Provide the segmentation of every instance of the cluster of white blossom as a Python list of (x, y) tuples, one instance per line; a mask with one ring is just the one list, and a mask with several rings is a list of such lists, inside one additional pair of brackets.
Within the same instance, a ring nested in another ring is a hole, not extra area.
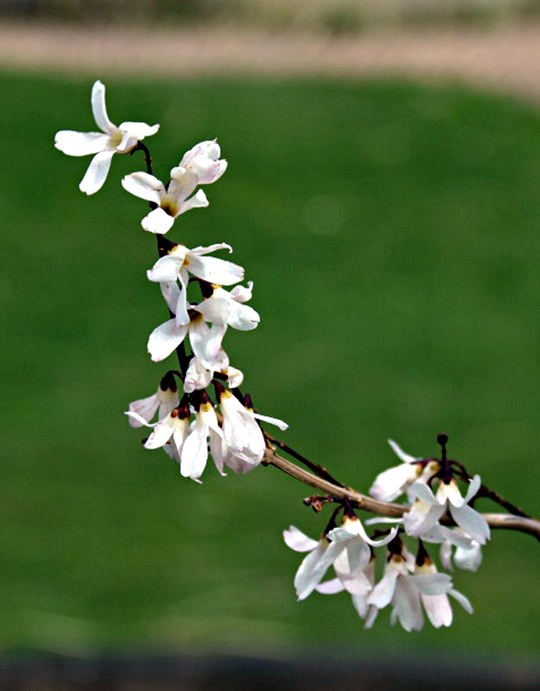
[[(295, 584), (298, 599), (302, 600), (315, 590), (326, 595), (346, 591), (351, 595), (354, 607), (369, 629), (381, 609), (392, 605), (391, 623), (398, 621), (406, 631), (416, 631), (422, 629), (424, 620), (422, 608), (434, 627), (451, 626), (453, 615), (448, 596), (457, 600), (467, 612), (472, 613), (471, 604), (466, 597), (454, 589), (451, 576), (439, 572), (425, 545), (430, 542), (440, 545), (440, 559), (444, 568), (451, 570), (453, 563), (462, 569), (477, 570), (482, 560), (481, 547), (490, 538), (490, 529), (484, 517), (469, 505), (481, 486), (480, 476), (470, 479), (465, 496), (461, 494), (452, 465), (445, 457), (445, 449), (441, 460), (415, 458), (404, 452), (393, 440), (390, 445), (402, 462), (378, 475), (369, 492), (377, 500), (389, 502), (406, 493), (409, 506), (402, 519), (378, 518), (366, 520), (366, 525), (398, 523), (384, 538), (377, 540), (369, 538), (359, 518), (350, 510), (346, 510), (340, 527), (331, 524), (318, 542), (306, 536), (293, 525), (283, 533), (286, 544), (297, 552), (309, 552), (296, 573)], [(376, 583), (374, 547), (386, 546), (386, 561), (381, 580)], [(419, 540), (416, 556), (409, 552), (401, 537)], [(450, 527), (439, 523), (448, 510), (456, 526)], [(337, 577), (322, 581), (331, 566)]]
[[(148, 449), (162, 448), (179, 464), (181, 475), (199, 481), (207, 463), (209, 451), (219, 472), (223, 475), (225, 466), (238, 473), (249, 472), (262, 461), (267, 444), (258, 421), (266, 421), (286, 430), (287, 425), (280, 420), (255, 414), (249, 397), (240, 395), (239, 388), (243, 380), (242, 372), (231, 365), (222, 342), (229, 327), (242, 331), (254, 330), (260, 322), (260, 314), (247, 304), (252, 299), (253, 281), (243, 287), (244, 269), (239, 265), (212, 255), (221, 250), (232, 252), (232, 248), (224, 242), (192, 248), (166, 240), (162, 255), (147, 272), (148, 280), (159, 285), (170, 315), (169, 319), (155, 328), (149, 336), (147, 347), (152, 360), (160, 363), (176, 351), (181, 370), (169, 370), (162, 378), (156, 394), (130, 403), (127, 414), (133, 427), (148, 427), (153, 430), (143, 445)], [(122, 185), (126, 191), (149, 202), (152, 210), (141, 221), (143, 230), (161, 236), (170, 231), (178, 217), (191, 209), (209, 206), (206, 194), (200, 187), (216, 182), (227, 170), (227, 161), (221, 158), (220, 146), (215, 140), (199, 142), (186, 153), (170, 173), (170, 180), (165, 184), (149, 172), (135, 172), (123, 177)], [(118, 127), (112, 124), (106, 110), (104, 85), (98, 80), (93, 86), (91, 100), (94, 119), (102, 132), (84, 133), (64, 130), (56, 133), (55, 146), (64, 153), (74, 156), (95, 155), (80, 185), (81, 191), (92, 195), (102, 187), (109, 171), (113, 154), (133, 153), (143, 139), (158, 132), (159, 126), (136, 122), (124, 122)], [(215, 405), (208, 389), (213, 384)]]
[[(260, 465), (269, 446), (259, 423), (264, 420), (286, 430), (284, 422), (255, 413), (249, 396), (239, 393), (244, 374), (232, 365), (222, 343), (229, 327), (242, 331), (254, 330), (260, 322), (259, 313), (247, 304), (252, 299), (253, 281), (244, 286), (244, 268), (213, 253), (233, 249), (224, 242), (191, 248), (164, 238), (181, 214), (209, 203), (202, 186), (215, 183), (226, 172), (227, 164), (215, 139), (199, 143), (185, 153), (165, 184), (153, 175), (149, 150), (140, 141), (160, 130), (158, 125), (124, 121), (118, 128), (109, 120), (105, 104), (105, 88), (99, 80), (93, 85), (91, 102), (94, 118), (101, 132), (58, 131), (55, 146), (70, 156), (94, 155), (79, 188), (88, 195), (97, 192), (105, 183), (113, 155), (144, 151), (148, 170), (131, 173), (121, 180), (124, 190), (150, 203), (150, 212), (141, 220), (142, 229), (158, 236), (159, 258), (147, 272), (148, 281), (159, 284), (170, 317), (149, 334), (147, 348), (153, 362), (161, 362), (175, 352), (179, 365), (164, 373), (155, 394), (131, 403), (127, 412), (131, 426), (152, 429), (144, 444), (147, 449), (162, 448), (179, 466), (181, 475), (199, 482), (210, 453), (220, 474), (227, 468), (242, 474)], [(452, 619), (451, 596), (469, 612), (473, 611), (467, 598), (455, 590), (450, 575), (438, 572), (425, 544), (439, 544), (441, 565), (448, 570), (455, 566), (476, 571), (482, 559), (481, 548), (491, 536), (487, 521), (471, 505), (481, 486), (480, 476), (470, 476), (459, 463), (446, 458), (446, 435), (438, 435), (442, 450), (441, 459), (411, 457), (393, 441), (389, 443), (402, 462), (378, 475), (369, 492), (378, 502), (392, 502), (404, 494), (402, 518), (381, 517), (365, 521), (365, 526), (376, 526), (371, 538), (355, 512), (353, 503), (337, 492), (326, 499), (339, 505), (320, 541), (313, 540), (293, 526), (284, 532), (285, 543), (295, 551), (308, 553), (298, 569), (294, 582), (298, 599), (303, 600), (314, 591), (329, 594), (345, 591), (351, 595), (354, 607), (369, 628), (381, 609), (392, 605), (391, 622), (398, 621), (408, 631), (422, 629), (425, 613), (434, 627), (450, 626)], [(384, 548), (388, 557), (379, 582), (376, 578), (375, 550)], [(415, 556), (411, 553), (410, 544), (419, 541)], [(323, 580), (331, 567), (336, 577)], [(459, 489), (466, 484), (465, 496)], [(334, 489), (345, 488), (339, 482)]]

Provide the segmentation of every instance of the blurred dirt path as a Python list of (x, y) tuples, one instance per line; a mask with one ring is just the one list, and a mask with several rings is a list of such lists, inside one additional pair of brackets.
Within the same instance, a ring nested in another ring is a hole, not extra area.
[(110, 75), (138, 75), (183, 78), (191, 78), (201, 75), (265, 75), (270, 76), (325, 75), (352, 78), (388, 74), (436, 80), (463, 81), (518, 94), (540, 102), (540, 24), (491, 30), (446, 31), (440, 30), (371, 34), (363, 36), (334, 38), (308, 35), (263, 33), (259, 31), (232, 29), (164, 29), (154, 30), (87, 27), (79, 30), (74, 27), (40, 26), (8, 23), (0, 26), (0, 68), (19, 68), (83, 74), (104, 78)]

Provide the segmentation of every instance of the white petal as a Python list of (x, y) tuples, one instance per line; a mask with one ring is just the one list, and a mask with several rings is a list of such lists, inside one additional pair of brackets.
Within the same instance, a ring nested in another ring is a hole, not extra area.
[[(131, 402), (129, 405), (129, 411), (136, 413), (144, 420), (148, 422), (153, 418), (159, 406), (159, 394), (157, 393), (149, 397)], [(134, 417), (130, 416), (130, 425), (135, 428), (143, 426), (140, 420)]]
[(226, 476), (224, 470), (224, 466), (227, 459), (226, 453), (224, 451), (224, 446), (222, 438), (211, 430), (210, 433), (210, 454), (218, 471), (222, 476)]
[(303, 600), (318, 586), (326, 572), (335, 558), (343, 548), (344, 545), (330, 544), (325, 540), (321, 540), (316, 549), (309, 554), (302, 562), (295, 576), (294, 583), (298, 599)]
[(233, 250), (231, 246), (227, 243), (221, 243), (215, 243), (211, 245), (207, 246), (198, 246), (189, 250), (191, 254), (192, 253), (201, 256), (209, 254), (222, 249), (227, 249), (231, 254)]
[(203, 424), (199, 415), (193, 428), (183, 445), (181, 457), (181, 472), (182, 476), (197, 479), (201, 476), (206, 466), (208, 455), (207, 439), (208, 433), (208, 428)]
[(227, 449), (225, 457), (225, 462), (227, 466), (237, 474), (245, 474), (252, 471), (259, 465), (259, 461), (247, 458), (240, 458), (240, 456), (234, 454)]
[(229, 363), (223, 363), (223, 356), (222, 341), (226, 331), (226, 326), (215, 325), (211, 328), (205, 323), (202, 318), (191, 320), (189, 327), (189, 336), (194, 355), (198, 357), (202, 364), (208, 369), (220, 371)]
[(284, 431), (288, 429), (289, 425), (285, 422), (279, 419), (265, 415), (261, 415), (257, 413), (253, 413), (253, 417), (258, 420), (271, 424), (277, 427), (281, 430)]
[(415, 537), (422, 537), (432, 529), (444, 512), (444, 507), (438, 504), (432, 505), (418, 499), (403, 517), (403, 524), (408, 535)]
[(211, 382), (213, 376), (213, 372), (205, 368), (199, 360), (195, 357), (193, 357), (190, 362), (185, 378), (184, 385), (184, 392), (189, 393), (206, 388)]
[(451, 625), (453, 617), (452, 611), (447, 594), (435, 595), (429, 595), (421, 594), (421, 600), (427, 615), (431, 623), (435, 628), (439, 628), (443, 626), (447, 627)]
[(399, 445), (392, 439), (387, 439), (388, 443), (394, 452), (403, 462), (407, 463), (411, 463), (415, 461), (420, 460), (403, 451)]
[(318, 545), (318, 541), (311, 539), (296, 527), (292, 525), (289, 528), (283, 531), (283, 537), (286, 545), (295, 551), (300, 552), (307, 552), (316, 549)]
[[(178, 302), (180, 298), (181, 292), (176, 282), (167, 281), (159, 284), (161, 292), (165, 300), (170, 311), (174, 314), (176, 313)], [(176, 320), (178, 325), (180, 323)]]
[(56, 133), (55, 138), (55, 147), (65, 154), (72, 156), (82, 156), (94, 154), (108, 149), (109, 141), (109, 136), (102, 133), (84, 133), (64, 130)]
[(174, 318), (156, 327), (150, 335), (148, 341), (147, 348), (154, 362), (158, 362), (169, 356), (180, 344), (184, 339), (188, 329), (188, 326), (177, 326)]
[(361, 572), (366, 567), (370, 560), (371, 556), (371, 551), (369, 547), (360, 537), (349, 541), (347, 545), (346, 551), (350, 573)]
[(346, 591), (350, 594), (355, 596), (366, 597), (372, 591), (372, 585), (367, 578), (362, 572), (358, 572), (354, 577), (347, 577), (343, 579), (343, 584)]
[(455, 507), (462, 507), (465, 501), (457, 485), (456, 481), (453, 478), (449, 483), (441, 482), (436, 495), (438, 501), (442, 504), (446, 502)]
[(450, 505), (450, 512), (457, 525), (469, 536), (475, 540), (481, 545), (485, 544), (490, 537), (490, 528), (485, 518), (475, 510), (466, 504), (459, 508), (456, 508)]
[(162, 447), (168, 442), (173, 435), (174, 431), (174, 427), (171, 422), (171, 417), (169, 416), (160, 421), (155, 425), (154, 430), (143, 446), (148, 449), (154, 449)]
[(473, 614), (473, 609), (472, 605), (466, 596), (459, 592), (455, 590), (451, 589), (448, 594), (453, 597), (469, 614)]
[(89, 195), (96, 193), (103, 185), (107, 177), (110, 167), (114, 151), (102, 151), (94, 156), (79, 186), (80, 191)]
[[(375, 606), (371, 606), (365, 615), (362, 614), (364, 608), (357, 608), (356, 603), (353, 596), (353, 604), (361, 617), (366, 615), (365, 625), (365, 629), (371, 629), (379, 613), (379, 609)], [(368, 601), (366, 601), (366, 605), (370, 605)]]
[(374, 588), (367, 600), (368, 604), (374, 605), (379, 609), (386, 607), (391, 601), (395, 591), (398, 577), (398, 571), (387, 569), (386, 572), (381, 580)]
[(159, 205), (161, 199), (166, 193), (162, 182), (154, 176), (144, 172), (136, 172), (125, 176), (121, 182), (123, 188), (127, 191), (135, 196)]
[(181, 457), (181, 455), (184, 443), (190, 431), (190, 423), (188, 418), (181, 419), (177, 417), (174, 422), (174, 431), (172, 437), (172, 442), (176, 450), (177, 457)]
[(400, 578), (397, 584), (394, 604), (396, 614), (402, 627), (407, 631), (420, 631), (423, 625), (423, 618), (420, 603), (420, 599), (419, 594), (410, 583), (408, 578)]
[(140, 141), (146, 137), (154, 135), (159, 131), (160, 125), (156, 124), (151, 126), (142, 122), (137, 122), (125, 121), (119, 125), (119, 129), (126, 131), (128, 135)]
[(227, 300), (216, 298), (213, 296), (204, 300), (199, 304), (197, 306), (197, 311), (204, 316), (205, 321), (223, 326), (227, 324), (229, 319), (229, 303)]
[(188, 311), (190, 306), (187, 300), (187, 291), (189, 279), (187, 273), (184, 269), (180, 269), (178, 275), (180, 286), (176, 305), (172, 310), (176, 317), (176, 321), (178, 325), (188, 325), (190, 322), (190, 317)]
[(227, 169), (229, 163), (224, 159), (217, 161), (213, 166), (208, 166), (205, 170), (199, 169), (199, 176), (200, 174), (199, 183), (202, 184), (210, 184), (216, 182), (224, 173)]
[(427, 595), (440, 595), (448, 592), (452, 586), (452, 579), (448, 574), (440, 573), (430, 573), (426, 574), (411, 575), (408, 578), (420, 592)]
[(242, 304), (235, 301), (231, 300), (231, 308), (229, 313), (228, 324), (233, 328), (243, 331), (249, 331), (255, 329), (260, 322), (260, 316), (257, 311), (247, 305)]
[(253, 292), (253, 281), (249, 281), (247, 287), (239, 285), (235, 286), (230, 292), (230, 296), (237, 302), (244, 303), (251, 300)]
[(416, 482), (410, 487), (409, 491), (411, 495), (417, 498), (422, 501), (422, 502), (431, 506), (439, 506), (443, 509), (443, 505), (433, 493), (431, 489), (423, 482)]
[(198, 179), (198, 184), (210, 184), (218, 180), (223, 175), (227, 168), (227, 161), (223, 160), (213, 160), (203, 155), (204, 156), (197, 156), (189, 163), (188, 168)]
[[(363, 596), (352, 595), (352, 602), (355, 609), (360, 617), (360, 618), (364, 619), (368, 613), (368, 609), (367, 598)], [(377, 608), (372, 608), (377, 612)]]
[(452, 544), (448, 541), (444, 541), (441, 543), (440, 554), (440, 560), (442, 565), (444, 569), (449, 570), (453, 570), (452, 561)]
[(343, 542), (349, 541), (352, 537), (357, 536), (370, 545), (375, 546), (383, 546), (387, 544), (394, 538), (398, 531), (397, 527), (392, 528), (389, 534), (385, 537), (378, 540), (372, 540), (367, 534), (360, 519), (345, 519), (342, 526), (334, 529), (328, 533), (328, 537), (335, 542)]
[(194, 208), (204, 208), (210, 205), (209, 204), (208, 200), (203, 190), (199, 190), (195, 195), (188, 199), (181, 205), (179, 214), (182, 214)]
[(465, 498), (465, 503), (469, 503), (472, 498), (477, 494), (480, 488), (481, 484), (481, 479), (479, 475), (475, 475), (471, 480), (468, 487)]
[[(228, 378), (228, 384), (231, 389), (237, 388), (241, 386), (244, 378), (243, 372), (240, 370), (231, 366), (226, 369), (226, 374)], [(256, 417), (258, 415), (253, 415)]]
[(150, 423), (143, 417), (139, 413), (129, 410), (124, 413), (129, 417), (130, 425), (132, 420), (136, 423), (131, 426), (137, 427), (141, 427), (145, 426), (146, 427), (152, 428), (156, 425)]
[(454, 554), (454, 563), (460, 568), (466, 570), (477, 571), (482, 561), (482, 552), (481, 545), (475, 541), (471, 546), (467, 548), (457, 547)]
[(198, 253), (188, 252), (187, 259), (189, 261), (188, 270), (195, 276), (213, 284), (224, 285), (231, 285), (243, 280), (244, 276), (244, 269), (234, 263), (215, 257), (202, 256)]
[(158, 208), (152, 211), (146, 216), (145, 216), (141, 222), (143, 229), (151, 233), (164, 235), (172, 228), (175, 219), (162, 209)]
[(365, 519), (364, 522), (365, 525), (388, 524), (402, 524), (404, 518), (399, 518), (381, 517), (377, 516), (369, 519)]
[(183, 262), (182, 258), (168, 255), (157, 260), (152, 269), (148, 270), (146, 275), (147, 275), (148, 280), (159, 283), (174, 282), (178, 279), (179, 273)]
[(180, 167), (187, 168), (194, 159), (195, 157), (203, 155), (213, 160), (218, 160), (220, 156), (221, 152), (219, 144), (214, 140), (204, 140), (206, 141), (199, 142), (184, 154), (179, 164)]
[(339, 578), (336, 578), (331, 580), (320, 583), (316, 588), (317, 592), (324, 594), (333, 594), (344, 591), (344, 587), (342, 583)]
[(109, 119), (106, 108), (105, 99), (105, 86), (101, 81), (97, 80), (93, 86), (91, 97), (91, 102), (93, 114), (97, 125), (106, 133), (111, 134), (117, 129)]
[[(121, 139), (114, 149), (116, 153), (123, 154), (131, 152), (133, 148), (137, 145), (138, 141), (135, 137), (129, 135), (128, 133), (118, 129), (118, 133), (121, 135)], [(115, 135), (111, 135), (112, 140), (116, 141)]]
[(403, 463), (403, 464), (388, 469), (377, 476), (369, 491), (370, 494), (375, 498), (382, 501), (392, 501), (404, 492), (405, 488), (416, 480), (417, 476), (417, 467), (415, 466)]
[(438, 535), (434, 536), (441, 539), (434, 539), (433, 542), (440, 542), (444, 540), (449, 542), (449, 544), (468, 549), (473, 545), (472, 539), (468, 536), (459, 528), (448, 528), (448, 527), (440, 525), (436, 527)]
[(220, 397), (220, 401), (223, 417), (223, 433), (225, 441), (233, 453), (245, 459), (260, 462), (264, 454), (265, 448), (265, 441), (261, 430), (250, 411), (246, 409), (230, 391), (223, 391)]
[(164, 391), (160, 388), (158, 393), (160, 402), (158, 413), (158, 419), (160, 420), (167, 416), (175, 408), (179, 405), (178, 391), (172, 391), (168, 389)]

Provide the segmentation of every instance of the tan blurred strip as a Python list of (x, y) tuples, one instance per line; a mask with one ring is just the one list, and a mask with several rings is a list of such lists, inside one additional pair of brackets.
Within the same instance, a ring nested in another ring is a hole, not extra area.
[(200, 75), (248, 74), (278, 76), (303, 75), (327, 75), (349, 77), (389, 74), (439, 79), (463, 80), (540, 99), (540, 24), (487, 31), (432, 31), (371, 34), (365, 36), (336, 38), (291, 34), (267, 34), (255, 31), (204, 29), (157, 30), (153, 31), (89, 28), (79, 30), (65, 27), (6, 24), (0, 27), (0, 66), (42, 70), (84, 73), (92, 76), (125, 75), (173, 76), (177, 78), (189, 78)]

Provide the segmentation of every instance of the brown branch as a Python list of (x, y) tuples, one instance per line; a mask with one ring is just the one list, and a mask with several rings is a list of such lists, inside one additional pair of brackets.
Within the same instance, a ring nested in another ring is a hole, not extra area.
[[(377, 514), (393, 518), (399, 518), (410, 508), (401, 504), (379, 501), (348, 487), (336, 485), (301, 468), (290, 461), (277, 454), (273, 447), (268, 447), (263, 462), (267, 465), (272, 465), (288, 475), (337, 499), (347, 500), (356, 507)], [(540, 540), (540, 520), (510, 514), (484, 513), (483, 515), (492, 529), (507, 529), (526, 533), (534, 536)]]
[(276, 446), (290, 455), (317, 475), (322, 478), (337, 486), (344, 487), (344, 485), (334, 477), (330, 473), (325, 467), (315, 463), (298, 452), (287, 444), (287, 443), (277, 439), (267, 431), (263, 430), (263, 433), (267, 441)]

